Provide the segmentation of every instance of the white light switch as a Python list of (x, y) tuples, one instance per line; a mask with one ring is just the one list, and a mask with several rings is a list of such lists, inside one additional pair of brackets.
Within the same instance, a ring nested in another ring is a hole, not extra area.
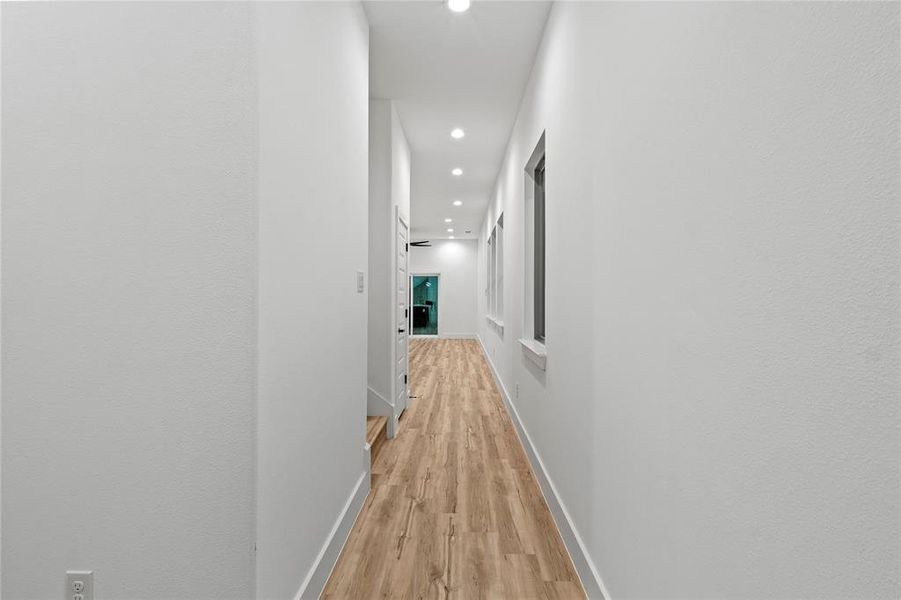
[(364, 293), (364, 271), (356, 271), (357, 285), (357, 293)]

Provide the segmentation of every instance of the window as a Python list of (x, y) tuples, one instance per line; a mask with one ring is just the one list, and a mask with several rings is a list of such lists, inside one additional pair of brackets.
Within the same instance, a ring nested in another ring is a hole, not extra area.
[(532, 154), (524, 167), (524, 265), (523, 330), (524, 336), (520, 341), (524, 354), (540, 369), (546, 369), (546, 260), (546, 172), (545, 133), (542, 133)]
[(504, 238), (503, 215), (502, 213), (498, 220), (495, 228), (496, 232), (495, 245), (495, 282), (496, 286), (495, 293), (495, 316), (498, 326), (503, 327), (504, 307), (504, 297), (503, 293), (504, 285)]
[(495, 326), (503, 327), (503, 215), (501, 215), (489, 235), (486, 255), (487, 259), (488, 287), (487, 291), (488, 299), (487, 305), (489, 319)]
[(535, 340), (543, 343), (545, 339), (545, 158), (543, 153), (534, 170), (534, 259), (533, 290), (534, 294), (533, 305), (534, 314), (533, 321)]
[(488, 240), (487, 254), (488, 288), (487, 292), (488, 296), (488, 316), (490, 320), (494, 320), (495, 314), (496, 275), (495, 273), (496, 257), (496, 229), (492, 229), (491, 233)]

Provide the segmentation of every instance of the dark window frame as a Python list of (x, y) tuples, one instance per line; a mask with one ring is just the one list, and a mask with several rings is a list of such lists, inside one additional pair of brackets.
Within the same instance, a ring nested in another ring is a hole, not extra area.
[(533, 264), (533, 339), (544, 344), (546, 332), (546, 186), (545, 156), (542, 152), (532, 173), (534, 185), (533, 209)]

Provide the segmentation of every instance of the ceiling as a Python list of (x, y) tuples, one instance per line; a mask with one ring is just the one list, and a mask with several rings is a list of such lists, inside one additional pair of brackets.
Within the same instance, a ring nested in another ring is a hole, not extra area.
[[(364, 3), (370, 24), (370, 97), (393, 99), (412, 151), (412, 186), (411, 217), (413, 239), (477, 238), (493, 187), (550, 8), (550, 2), (488, 1), (474, 0), (468, 12), (454, 13), (441, 0), (373, 1)], [(452, 139), (449, 132), (456, 126), (465, 130), (464, 139)], [(456, 178), (450, 171), (459, 166), (464, 174)], [(460, 199), (464, 204), (458, 208), (451, 203)], [(445, 217), (454, 219), (450, 226), (444, 222)], [(455, 229), (453, 235), (445, 231), (449, 226)]]

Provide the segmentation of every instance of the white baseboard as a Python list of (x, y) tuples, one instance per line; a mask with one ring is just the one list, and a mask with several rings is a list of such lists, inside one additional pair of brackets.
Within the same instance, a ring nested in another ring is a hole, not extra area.
[(295, 596), (295, 600), (315, 599), (319, 597), (334, 567), (357, 517), (370, 490), (370, 472), (367, 465), (350, 494), (332, 529), (324, 543), (313, 565), (306, 576)]
[(484, 355), (501, 395), (508, 413), (514, 425), (538, 481), (545, 500), (549, 507), (587, 595), (591, 599), (612, 600), (598, 571), (585, 546), (536, 449), (516, 410), (481, 337), (477, 336)]

